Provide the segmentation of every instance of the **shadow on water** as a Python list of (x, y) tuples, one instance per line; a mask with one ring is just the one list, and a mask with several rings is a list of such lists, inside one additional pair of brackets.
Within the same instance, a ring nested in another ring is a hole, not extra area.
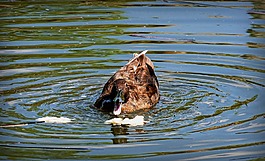
[[(161, 159), (172, 160), (241, 160), (264, 159), (265, 155), (264, 146), (265, 118), (264, 101), (265, 71), (264, 60), (264, 6), (262, 1), (239, 2), (233, 1), (144, 1), (120, 1), (114, 2), (106, 1), (63, 1), (69, 5), (62, 5), (60, 1), (17, 1), (1, 1), (0, 59), (0, 120), (0, 158), (4, 160), (41, 160), (46, 159), (57, 160), (61, 159), (80, 160), (116, 160), (120, 159), (143, 160), (157, 160)], [(90, 107), (100, 94), (104, 84), (115, 71), (125, 64), (132, 57), (132, 53), (148, 49), (147, 55), (153, 60), (160, 85), (161, 98), (157, 106), (148, 111), (140, 111), (127, 116), (143, 115), (147, 123), (143, 126), (130, 127), (105, 125), (104, 122), (114, 117), (98, 111)], [(3, 127), (4, 125), (17, 124), (34, 121), (38, 118), (48, 116), (71, 118), (72, 122), (65, 124), (48, 124), (44, 123), (30, 124), (23, 126)]]

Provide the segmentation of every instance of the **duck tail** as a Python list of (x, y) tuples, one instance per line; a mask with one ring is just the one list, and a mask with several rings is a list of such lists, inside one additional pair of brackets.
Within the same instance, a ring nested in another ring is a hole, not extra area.
[(154, 70), (154, 66), (152, 62), (145, 54), (146, 54), (148, 50), (144, 50), (144, 51), (139, 52), (141, 53), (136, 53), (132, 54), (135, 56), (125, 65), (128, 65), (134, 62), (135, 60), (141, 64), (139, 65), (143, 65), (147, 64), (152, 67), (153, 71)]
[(134, 53), (133, 56), (134, 56), (126, 65), (130, 64), (131, 63), (135, 60), (139, 58), (140, 57), (145, 56), (145, 54), (146, 54), (148, 50), (145, 50), (139, 53)]

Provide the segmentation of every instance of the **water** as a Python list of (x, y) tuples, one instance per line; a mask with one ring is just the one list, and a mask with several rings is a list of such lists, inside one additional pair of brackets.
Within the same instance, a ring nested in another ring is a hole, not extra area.
[[(63, 159), (78, 160), (116, 160), (120, 159), (139, 160), (213, 160), (250, 160), (265, 157), (265, 126), (264, 89), (265, 85), (264, 44), (264, 6), (262, 1), (245, 2), (177, 1), (128, 1), (124, 2), (64, 1), (65, 5), (58, 1), (3, 1), (1, 5), (1, 62), (0, 66), (1, 126), (28, 122), (45, 116), (64, 117), (72, 119), (72, 123), (62, 124), (31, 124), (23, 127), (0, 127), (0, 158), (6, 160), (44, 160), (48, 159), (55, 160)], [(99, 95), (104, 84), (115, 71), (125, 64), (132, 57), (132, 53), (148, 49), (147, 55), (153, 60), (160, 85), (161, 99), (157, 106), (149, 111), (133, 113), (127, 117), (143, 115), (148, 122), (145, 126), (129, 127), (113, 127), (103, 122), (113, 117), (90, 108)]]

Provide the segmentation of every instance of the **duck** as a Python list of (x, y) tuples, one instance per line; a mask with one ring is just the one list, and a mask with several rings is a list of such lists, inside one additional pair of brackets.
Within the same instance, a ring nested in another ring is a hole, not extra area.
[(94, 107), (102, 111), (107, 112), (111, 114), (117, 115), (131, 113), (140, 110), (149, 109), (155, 106), (159, 101), (160, 96), (159, 93), (159, 83), (155, 73), (154, 66), (152, 62), (146, 55), (148, 50), (145, 50), (138, 53), (133, 53), (133, 58), (126, 64), (117, 71), (115, 73), (105, 84), (100, 95), (94, 104)]

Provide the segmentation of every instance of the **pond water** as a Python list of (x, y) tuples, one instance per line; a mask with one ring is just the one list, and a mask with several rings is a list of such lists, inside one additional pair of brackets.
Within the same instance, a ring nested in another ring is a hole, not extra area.
[[(1, 118), (0, 137), (0, 159), (7, 160), (17, 159), (22, 160), (65, 160), (117, 160), (121, 159), (136, 160), (250, 160), (265, 157), (265, 57), (264, 28), (265, 10), (263, 1), (244, 2), (228, 1), (151, 1), (64, 1), (64, 5), (59, 1), (26, 1), (15, 0), (1, 2), (1, 24), (0, 105)], [(146, 112), (137, 112), (126, 116), (143, 115), (147, 123), (142, 126), (131, 127), (107, 125), (103, 122), (114, 117), (98, 111), (90, 107), (99, 95), (105, 82), (109, 79), (111, 75), (128, 61), (134, 52), (149, 50), (147, 54), (154, 63), (160, 86), (161, 98), (156, 107)], [(46, 123), (7, 127), (6, 125), (30, 122), (45, 116), (70, 118), (72, 122), (64, 124), (50, 124)]]

